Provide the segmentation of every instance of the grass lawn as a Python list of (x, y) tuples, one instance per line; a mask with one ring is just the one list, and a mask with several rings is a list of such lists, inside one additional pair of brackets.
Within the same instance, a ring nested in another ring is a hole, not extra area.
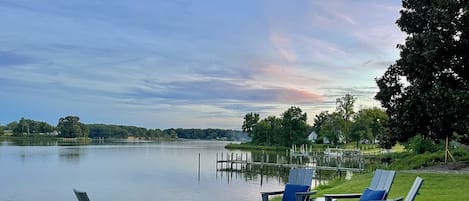
[[(420, 190), (420, 194), (416, 197), (415, 201), (441, 201), (464, 200), (469, 200), (469, 174), (441, 173), (429, 173), (407, 172), (398, 171), (395, 178), (388, 197), (389, 199), (399, 197), (405, 197), (407, 194), (416, 176), (421, 176), (424, 180), (423, 184)], [(331, 184), (332, 187), (323, 189), (319, 187), (317, 196), (330, 193), (360, 193), (369, 185), (373, 173), (368, 173), (364, 174), (360, 174), (356, 175), (350, 180), (333, 181)], [(281, 201), (280, 197), (271, 200)], [(357, 199), (343, 199), (346, 200), (359, 200)]]

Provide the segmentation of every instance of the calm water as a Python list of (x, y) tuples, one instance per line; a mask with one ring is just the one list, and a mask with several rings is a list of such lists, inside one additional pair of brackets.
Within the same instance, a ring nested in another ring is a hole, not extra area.
[[(216, 171), (216, 152), (228, 152), (224, 148), (225, 142), (203, 141), (179, 141), (175, 142), (145, 143), (131, 143), (80, 146), (56, 146), (53, 142), (51, 146), (18, 146), (14, 143), (0, 142), (0, 201), (38, 201), (42, 200), (55, 201), (76, 201), (72, 189), (87, 191), (92, 201), (226, 201), (260, 201), (260, 191), (281, 190), (284, 185), (283, 181), (275, 177), (262, 177), (262, 186), (260, 175), (250, 175), (248, 179), (241, 175)], [(200, 175), (198, 167), (198, 157), (199, 153), (201, 157)]]

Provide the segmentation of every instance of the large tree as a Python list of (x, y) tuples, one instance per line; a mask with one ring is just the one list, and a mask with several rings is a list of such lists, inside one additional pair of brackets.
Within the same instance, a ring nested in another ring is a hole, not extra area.
[(392, 140), (405, 141), (418, 134), (436, 141), (447, 138), (452, 138), (456, 133), (463, 140), (469, 141), (469, 72), (468, 68), (469, 64), (469, 0), (403, 0), (402, 5), (401, 16), (396, 22), (403, 32), (408, 33), (404, 44), (397, 45), (400, 50), (400, 59), (388, 68), (384, 75), (376, 80), (379, 90), (376, 96), (389, 115), (389, 124)]
[(281, 119), (283, 142), (282, 140), (284, 146), (298, 145), (305, 144), (307, 141), (308, 134), (307, 129), (308, 131), (307, 118), (307, 114), (302, 112), (302, 110), (298, 107), (292, 106), (286, 111), (282, 114), (282, 121)]
[(387, 130), (385, 126), (388, 120), (388, 116), (382, 109), (374, 107), (375, 108), (367, 108), (360, 110), (354, 118), (354, 121), (351, 127), (351, 138), (357, 142), (357, 148), (358, 146), (358, 142), (363, 139), (369, 140), (369, 141), (373, 142), (379, 137), (386, 134)]
[(284, 146), (299, 145), (307, 143), (308, 130), (307, 117), (306, 113), (303, 113), (299, 107), (292, 106), (282, 114), (281, 119), (274, 116), (270, 116), (259, 121), (259, 115), (255, 113), (249, 113), (245, 115), (242, 129), (250, 135), (253, 144), (268, 145), (275, 145)]
[(19, 136), (25, 135), (29, 135), (30, 133), (30, 127), (27, 120), (26, 119), (22, 117), (19, 121), (19, 122), (13, 131), (14, 135)]
[(254, 129), (256, 125), (259, 121), (259, 114), (255, 113), (249, 113), (245, 115), (244, 120), (242, 127), (242, 130), (247, 133), (249, 137), (252, 137), (254, 130)]
[(328, 111), (323, 111), (316, 115), (315, 116), (313, 124), (313, 131), (314, 131), (318, 134), (319, 134), (325, 123), (329, 114)]
[(354, 104), (357, 98), (350, 94), (345, 94), (345, 96), (341, 97), (336, 99), (336, 109), (337, 113), (341, 115), (343, 119), (349, 121), (352, 119), (354, 113)]
[(81, 119), (77, 116), (66, 116), (68, 117), (60, 118), (57, 127), (60, 133), (59, 135), (66, 138), (85, 137), (87, 137), (89, 133), (89, 130), (87, 126), (79, 121)]
[(334, 112), (330, 114), (326, 113), (326, 116), (323, 117), (321, 128), (318, 134), (320, 138), (321, 137), (325, 137), (329, 142), (330, 143), (335, 145), (337, 144), (347, 142), (343, 140), (345, 136), (344, 134), (344, 130), (346, 130), (347, 123), (345, 123), (345, 121), (339, 113), (335, 112)]
[(352, 125), (352, 121), (351, 121), (354, 116), (355, 113), (354, 108), (354, 104), (357, 98), (352, 95), (347, 93), (342, 97), (336, 99), (336, 113), (340, 115), (343, 119), (341, 129), (341, 133), (346, 139), (346, 141), (353, 140), (355, 136), (352, 136), (351, 130), (350, 130)]

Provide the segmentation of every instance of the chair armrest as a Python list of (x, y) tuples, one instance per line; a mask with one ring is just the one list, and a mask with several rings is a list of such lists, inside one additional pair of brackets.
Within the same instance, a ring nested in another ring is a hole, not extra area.
[(268, 196), (271, 195), (275, 195), (282, 194), (285, 192), (283, 191), (274, 191), (270, 192), (261, 192), (262, 201), (268, 201)]
[(325, 200), (326, 201), (332, 201), (332, 199), (338, 199), (355, 198), (360, 198), (362, 194), (360, 193), (353, 193), (351, 194), (324, 194)]
[(296, 192), (296, 195), (311, 195), (317, 193), (317, 191), (311, 191), (307, 192)]
[(281, 194), (285, 192), (283, 191), (273, 191), (271, 192), (261, 192), (261, 194), (262, 194), (265, 195), (263, 194), (268, 195), (272, 195)]

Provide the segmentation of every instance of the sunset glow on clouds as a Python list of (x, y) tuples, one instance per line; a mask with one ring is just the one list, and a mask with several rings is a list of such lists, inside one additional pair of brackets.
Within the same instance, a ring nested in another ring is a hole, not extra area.
[(291, 106), (298, 106), (307, 112), (311, 124), (315, 114), (325, 110), (333, 111), (335, 107), (335, 99), (349, 93), (358, 97), (356, 108), (380, 105), (372, 99), (377, 90), (374, 78), (380, 76), (398, 57), (397, 44), (403, 42), (404, 36), (394, 23), (399, 16), (400, 1), (283, 1), (251, 0), (227, 2), (206, 0), (198, 1), (119, 1), (1, 0), (0, 5), (0, 85), (1, 107), (0, 124), (4, 125), (23, 117), (57, 124), (58, 118), (69, 115), (77, 115), (86, 123), (99, 123), (133, 125), (151, 128), (204, 128), (211, 127), (240, 129), (245, 114), (249, 112), (260, 113), (263, 118), (269, 115), (279, 115)]

